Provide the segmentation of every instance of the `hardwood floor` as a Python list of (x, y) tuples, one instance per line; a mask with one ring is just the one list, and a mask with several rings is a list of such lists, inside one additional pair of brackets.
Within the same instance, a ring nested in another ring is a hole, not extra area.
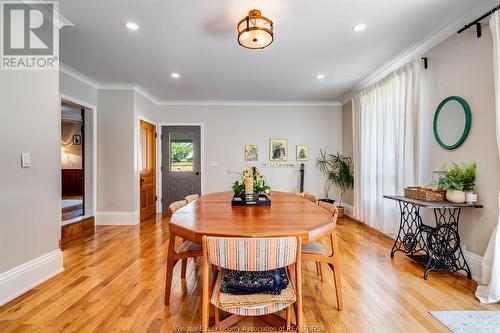
[[(63, 246), (65, 271), (18, 298), (0, 308), (0, 332), (58, 332), (62, 331), (99, 332), (129, 331), (134, 332), (175, 332), (177, 327), (198, 327), (201, 322), (201, 261), (195, 271), (190, 261), (186, 283), (180, 280), (180, 262), (175, 268), (170, 308), (163, 305), (165, 266), (168, 241), (167, 218), (158, 216), (137, 226), (97, 226), (95, 234), (84, 239), (71, 242)], [(398, 253), (393, 261), (389, 255), (392, 244), (391, 239), (359, 223), (346, 219), (339, 219), (337, 229), (341, 257), (344, 298), (344, 311), (337, 311), (331, 271), (324, 269), (325, 283), (319, 281), (314, 263), (303, 263), (304, 319), (307, 325), (315, 326), (324, 332), (449, 332), (427, 312), (437, 310), (500, 310), (500, 305), (480, 305), (474, 296), (475, 283), (459, 275), (441, 275), (432, 273), (427, 281), (422, 278), (422, 268)], [(251, 318), (240, 323), (239, 327), (264, 324), (260, 320)]]

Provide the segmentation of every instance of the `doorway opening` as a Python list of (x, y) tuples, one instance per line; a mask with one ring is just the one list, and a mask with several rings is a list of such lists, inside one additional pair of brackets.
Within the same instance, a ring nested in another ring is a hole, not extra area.
[(62, 187), (61, 210), (63, 224), (81, 217), (85, 215), (85, 163), (84, 159), (85, 153), (85, 139), (84, 135), (85, 131), (85, 108), (72, 104), (61, 102), (61, 138), (60, 142), (61, 148), (61, 165)]

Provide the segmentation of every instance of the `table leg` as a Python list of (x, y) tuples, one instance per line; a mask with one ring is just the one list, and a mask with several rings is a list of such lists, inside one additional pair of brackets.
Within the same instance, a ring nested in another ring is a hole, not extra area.
[(176, 262), (175, 257), (175, 240), (176, 236), (175, 235), (171, 233), (170, 235), (168, 247), (167, 260), (166, 270), (165, 289), (165, 294), (164, 303), (165, 305), (169, 305), (170, 299), (173, 269)]
[(420, 215), (420, 206), (405, 202), (400, 201), (399, 204), (401, 216), (400, 219), (400, 227), (395, 241), (391, 251), (391, 258), (394, 258), (395, 252), (400, 251), (406, 254), (412, 255), (420, 252), (427, 253), (426, 245), (422, 233), (422, 219)]
[(445, 208), (441, 209), (435, 208), (434, 212), (436, 223), (436, 227), (428, 235), (428, 244), (430, 257), (425, 272), (424, 277), (426, 278), (431, 271), (450, 272), (456, 272), (462, 270), (466, 273), (469, 279), (472, 278), (470, 269), (466, 261), (460, 245), (460, 238), (458, 228), (459, 219), (461, 211), (461, 208)]

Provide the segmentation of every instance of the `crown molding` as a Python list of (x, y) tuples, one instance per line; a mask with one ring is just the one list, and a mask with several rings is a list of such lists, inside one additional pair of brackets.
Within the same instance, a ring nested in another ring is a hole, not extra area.
[[(457, 31), (467, 23), (492, 8), (492, 3), (488, 1), (481, 2), (477, 2), (457, 17), (453, 19), (437, 30), (429, 35), (422, 41), (398, 54), (398, 55), (390, 60), (363, 79), (340, 98), (342, 104), (349, 102), (355, 95), (379, 81), (392, 72), (410, 61), (414, 58), (422, 56), (427, 52), (445, 40), (457, 33)], [(430, 59), (430, 66), (432, 66), (432, 59)]]
[(99, 89), (99, 82), (96, 81), (85, 75), (61, 62), (60, 62), (59, 66), (60, 72), (61, 72), (67, 75), (88, 85), (96, 89)]
[(239, 100), (159, 100), (156, 98), (140, 85), (133, 83), (102, 83), (94, 80), (67, 65), (60, 63), (60, 71), (98, 90), (130, 90), (140, 94), (154, 104), (158, 106), (242, 106), (246, 105), (257, 106), (341, 106), (342, 104), (338, 101), (261, 101)]
[(243, 100), (162, 100), (158, 102), (158, 106), (247, 106), (245, 105), (252, 106), (341, 106), (342, 104), (338, 101), (275, 101)]

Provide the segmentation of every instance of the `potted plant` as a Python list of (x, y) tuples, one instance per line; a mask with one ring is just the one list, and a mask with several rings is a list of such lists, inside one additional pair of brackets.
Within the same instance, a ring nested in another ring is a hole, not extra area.
[(333, 184), (339, 189), (340, 193), (339, 203), (338, 207), (339, 211), (339, 217), (343, 217), (344, 213), (343, 199), (346, 192), (350, 189), (352, 189), (354, 184), (353, 167), (352, 159), (339, 153), (335, 155), (331, 154), (327, 154), (326, 149), (324, 150), (326, 151), (320, 150), (320, 157), (316, 159), (316, 165), (326, 177), (325, 190), (326, 201), (329, 202), (329, 193)]
[(254, 166), (252, 169), (248, 168), (244, 168), (241, 174), (237, 174), (241, 176), (241, 179), (233, 183), (232, 187), (234, 196), (237, 197), (241, 197), (244, 201), (246, 192), (252, 192), (257, 198), (259, 194), (269, 194), (271, 189), (271, 188), (266, 182), (264, 177), (262, 173), (258, 171)]
[[(444, 170), (445, 171), (444, 178), (441, 185), (442, 189), (446, 190), (446, 199), (451, 202), (456, 203), (464, 203), (467, 201), (475, 202), (477, 197), (474, 192), (477, 166), (475, 162), (468, 165), (462, 164), (461, 166), (457, 164), (453, 163), (453, 166)], [(467, 194), (469, 194), (469, 200), (467, 200)]]

